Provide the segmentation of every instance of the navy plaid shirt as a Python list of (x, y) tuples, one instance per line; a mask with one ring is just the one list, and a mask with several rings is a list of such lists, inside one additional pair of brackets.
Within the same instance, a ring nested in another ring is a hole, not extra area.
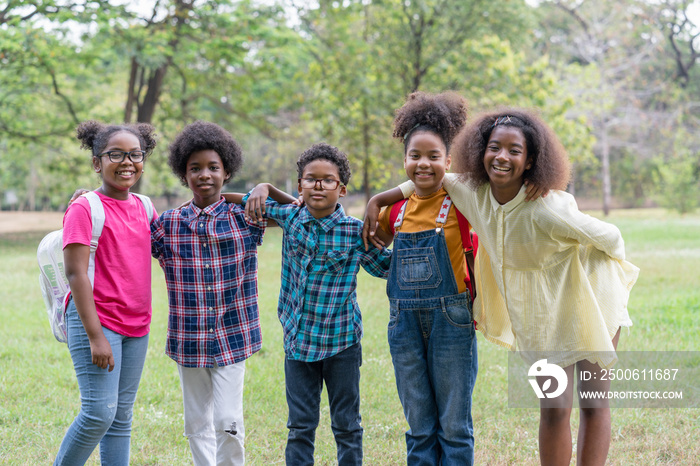
[(373, 247), (365, 251), (361, 236), (363, 222), (347, 215), (339, 204), (333, 214), (316, 220), (305, 207), (298, 207), (291, 204), (283, 205), (268, 201), (266, 205), (266, 216), (277, 221), (284, 231), (282, 255), (281, 286), (278, 309), (278, 315), (283, 328), (285, 353), (289, 359), (311, 362), (328, 358), (359, 342), (363, 333), (361, 314), (356, 298), (357, 274), (361, 265), (372, 276), (387, 278), (392, 252), (387, 249), (380, 250)]
[(223, 199), (201, 210), (192, 203), (185, 207), (166, 211), (152, 223), (152, 254), (159, 262), (164, 271), (168, 290), (169, 308), (166, 354), (184, 367), (203, 367), (224, 366), (243, 361), (261, 348), (261, 333), (257, 300), (257, 246), (261, 244), (265, 227), (246, 222), (240, 205), (227, 203)]

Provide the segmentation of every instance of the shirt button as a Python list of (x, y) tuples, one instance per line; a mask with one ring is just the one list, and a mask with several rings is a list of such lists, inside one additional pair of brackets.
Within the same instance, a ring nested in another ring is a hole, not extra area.
[(201, 224), (200, 222), (199, 227), (203, 227), (204, 226), (202, 222)]
[(207, 244), (205, 243), (201, 245), (203, 246), (202, 247), (206, 248), (207, 246)]
[(205, 268), (209, 268), (209, 264), (205, 264)]
[(209, 311), (213, 311), (213, 308), (211, 307), (209, 307)]
[(209, 285), (207, 288), (208, 291), (211, 291), (212, 289)]
[(213, 329), (211, 327), (209, 331), (211, 333), (213, 333)]

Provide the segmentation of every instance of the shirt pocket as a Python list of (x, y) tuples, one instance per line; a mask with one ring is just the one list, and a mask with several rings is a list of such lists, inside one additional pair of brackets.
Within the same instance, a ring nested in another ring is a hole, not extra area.
[(283, 248), (283, 252), (288, 257), (293, 259), (299, 261), (301, 257), (305, 254), (304, 248), (304, 244), (297, 238), (293, 237), (289, 237), (286, 239), (286, 243)]
[(341, 273), (344, 269), (349, 257), (349, 253), (345, 251), (331, 250), (326, 253), (324, 260), (324, 269), (331, 273), (337, 274)]

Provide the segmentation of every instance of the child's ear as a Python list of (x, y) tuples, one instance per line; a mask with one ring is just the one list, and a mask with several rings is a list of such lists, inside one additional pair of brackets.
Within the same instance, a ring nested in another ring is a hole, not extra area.
[(224, 180), (224, 181), (228, 181), (231, 177), (231, 174), (227, 172), (226, 173)]
[(450, 169), (452, 161), (451, 158), (450, 154), (447, 154), (446, 157), (446, 171), (448, 171)]
[(101, 158), (97, 157), (93, 157), (92, 164), (93, 162), (93, 167), (96, 173), (100, 173), (101, 171)]
[(339, 197), (343, 197), (346, 196), (347, 190), (345, 185), (341, 185), (339, 191)]

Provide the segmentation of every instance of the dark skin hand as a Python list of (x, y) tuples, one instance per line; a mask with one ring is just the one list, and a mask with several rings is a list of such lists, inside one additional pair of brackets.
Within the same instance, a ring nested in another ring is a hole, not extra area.
[[(275, 201), (281, 204), (295, 203), (299, 206), (298, 199), (282, 191), (268, 183), (260, 183), (252, 190), (245, 207), (245, 216), (248, 221), (256, 223), (262, 223), (264, 219), (265, 209), (265, 202), (269, 196)], [(227, 202), (241, 204), (244, 196), (243, 194), (233, 193), (222, 193)], [(268, 226), (277, 226), (276, 222), (268, 218)]]

